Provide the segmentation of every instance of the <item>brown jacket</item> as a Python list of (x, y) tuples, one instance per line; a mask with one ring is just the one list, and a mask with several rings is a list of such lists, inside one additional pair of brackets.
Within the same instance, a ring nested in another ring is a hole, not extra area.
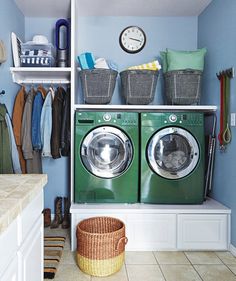
[(35, 93), (35, 91), (33, 87), (32, 87), (30, 91), (28, 92), (27, 97), (25, 103), (22, 120), (21, 133), (21, 137), (22, 149), (24, 158), (26, 161), (26, 167), (27, 173), (33, 174), (37, 173), (38, 174), (42, 173), (42, 169), (41, 152), (39, 151), (35, 151), (33, 150), (32, 141), (32, 116), (33, 104)]
[(23, 85), (16, 96), (14, 105), (13, 110), (12, 118), (13, 130), (17, 147), (19, 155), (20, 163), (22, 171), (22, 173), (26, 173), (26, 163), (22, 153), (21, 131), (22, 124), (22, 120), (25, 102), (26, 93), (25, 88)]

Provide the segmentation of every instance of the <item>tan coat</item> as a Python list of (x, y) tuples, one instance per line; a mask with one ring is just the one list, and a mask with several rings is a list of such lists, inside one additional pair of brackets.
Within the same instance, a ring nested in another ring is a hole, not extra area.
[(26, 92), (24, 85), (19, 91), (16, 96), (14, 105), (13, 110), (12, 118), (13, 130), (17, 147), (19, 155), (20, 162), (22, 173), (26, 173), (26, 162), (23, 156), (22, 151), (21, 133), (22, 121), (23, 114), (25, 102)]

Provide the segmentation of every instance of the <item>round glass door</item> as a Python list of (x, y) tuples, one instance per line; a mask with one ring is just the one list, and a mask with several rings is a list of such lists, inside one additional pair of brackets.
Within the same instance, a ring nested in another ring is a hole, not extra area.
[(198, 162), (199, 158), (199, 148), (197, 142), (193, 136), (187, 131), (183, 129), (175, 127), (171, 127), (160, 130), (150, 139), (147, 149), (147, 158), (148, 162), (154, 172), (163, 177), (169, 179), (177, 179), (182, 178), (186, 176), (192, 172), (195, 168)]
[(81, 146), (81, 155), (82, 161), (87, 170), (93, 174), (99, 177), (106, 178), (112, 178), (121, 175), (129, 166), (132, 160), (133, 156), (133, 151), (132, 144), (130, 140), (127, 135), (120, 130), (116, 128), (108, 126), (104, 126), (95, 129), (90, 132), (84, 139)]

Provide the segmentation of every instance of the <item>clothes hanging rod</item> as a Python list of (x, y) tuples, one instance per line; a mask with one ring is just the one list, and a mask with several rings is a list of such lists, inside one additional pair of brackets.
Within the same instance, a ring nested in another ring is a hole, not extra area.
[(70, 84), (70, 81), (68, 80), (20, 80), (16, 82), (19, 84)]

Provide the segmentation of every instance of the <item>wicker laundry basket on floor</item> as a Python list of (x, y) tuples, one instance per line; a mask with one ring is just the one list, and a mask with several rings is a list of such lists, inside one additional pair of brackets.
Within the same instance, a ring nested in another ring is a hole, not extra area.
[(91, 217), (93, 218), (86, 219), (80, 222), (77, 227), (77, 263), (81, 270), (86, 273), (90, 275), (97, 276), (101, 277), (108, 276), (120, 270), (122, 266), (124, 261), (125, 249), (125, 245), (128, 241), (125, 235), (125, 226), (123, 222), (115, 218), (109, 217)]

